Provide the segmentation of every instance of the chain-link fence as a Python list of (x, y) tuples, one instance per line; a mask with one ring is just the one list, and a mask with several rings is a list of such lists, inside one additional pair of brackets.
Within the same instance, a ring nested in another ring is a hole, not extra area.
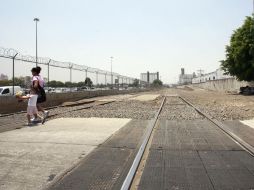
[[(31, 69), (31, 64), (37, 64), (41, 67), (43, 72), (42, 74), (47, 80), (47, 86), (50, 87), (50, 80), (56, 80), (56, 75), (64, 76), (64, 80), (67, 81), (72, 82), (74, 77), (78, 81), (84, 81), (88, 76), (92, 80), (95, 85), (101, 85), (114, 87), (115, 86), (122, 86), (131, 84), (134, 82), (135, 78), (130, 77), (122, 75), (117, 73), (81, 65), (75, 64), (71, 62), (64, 62), (56, 61), (52, 59), (43, 57), (38, 57), (36, 62), (36, 57), (28, 55), (24, 55), (18, 52), (17, 50), (0, 47), (0, 58), (5, 59), (5, 61), (1, 61), (1, 66), (2, 68), (4, 63), (6, 68), (8, 67), (9, 72), (12, 76), (12, 86), (16, 85), (14, 80), (17, 73), (21, 73), (25, 76), (31, 75), (30, 71)], [(146, 81), (139, 81), (140, 83), (144, 83)]]

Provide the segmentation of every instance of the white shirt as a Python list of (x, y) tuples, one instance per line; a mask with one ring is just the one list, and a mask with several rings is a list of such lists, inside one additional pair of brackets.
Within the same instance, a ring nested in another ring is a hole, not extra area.
[(28, 101), (28, 106), (36, 106), (38, 95), (34, 94), (28, 94), (27, 97), (30, 97)]

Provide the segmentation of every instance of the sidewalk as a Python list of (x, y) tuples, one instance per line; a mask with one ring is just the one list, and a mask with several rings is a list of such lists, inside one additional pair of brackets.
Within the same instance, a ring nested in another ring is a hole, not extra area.
[(64, 172), (72, 167), (93, 150), (130, 121), (130, 119), (122, 119), (90, 118), (64, 118), (48, 121), (45, 125), (41, 125), (33, 127), (28, 127), (17, 130), (0, 133), (0, 186), (0, 190), (20, 190), (24, 189), (28, 190), (41, 189), (58, 177)]

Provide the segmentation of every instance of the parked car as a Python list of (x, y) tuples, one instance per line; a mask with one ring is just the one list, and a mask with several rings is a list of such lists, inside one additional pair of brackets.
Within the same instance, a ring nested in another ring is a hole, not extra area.
[(9, 96), (14, 94), (18, 92), (19, 91), (21, 91), (21, 87), (19, 86), (14, 86), (14, 93), (13, 90), (13, 86), (4, 86), (0, 87), (0, 96)]

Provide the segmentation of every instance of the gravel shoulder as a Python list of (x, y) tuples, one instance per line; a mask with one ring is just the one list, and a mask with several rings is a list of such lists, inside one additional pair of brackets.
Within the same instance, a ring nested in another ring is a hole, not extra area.
[(254, 96), (246, 96), (238, 94), (226, 93), (211, 91), (201, 89), (193, 88), (195, 89), (187, 88), (183, 88), (181, 89), (170, 89), (166, 90), (166, 94), (174, 94), (172, 93), (178, 94), (193, 103), (203, 111), (215, 118), (222, 121), (227, 120), (237, 120), (254, 119)]

